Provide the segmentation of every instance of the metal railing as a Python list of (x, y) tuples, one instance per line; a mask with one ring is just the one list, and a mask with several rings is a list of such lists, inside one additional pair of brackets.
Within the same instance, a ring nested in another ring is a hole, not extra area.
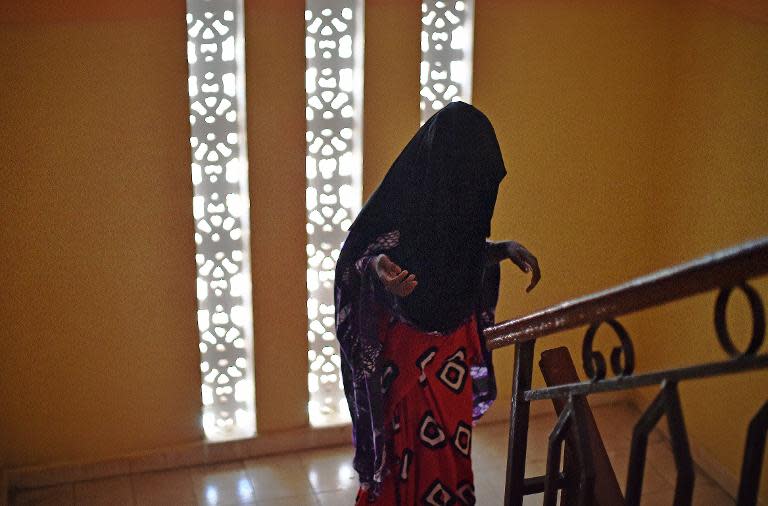
[[(652, 385), (661, 385), (659, 394), (638, 420), (633, 432), (624, 504), (634, 506), (640, 503), (648, 436), (663, 415), (667, 415), (672, 449), (678, 473), (674, 498), (674, 506), (691, 505), (694, 479), (693, 466), (677, 386), (680, 381), (768, 368), (768, 354), (759, 352), (765, 337), (765, 311), (759, 294), (746, 282), (750, 279), (768, 273), (768, 238), (762, 238), (639, 278), (613, 288), (554, 306), (524, 317), (499, 323), (484, 332), (489, 349), (513, 345), (515, 349), (513, 390), (509, 434), (505, 497), (505, 506), (520, 506), (524, 495), (544, 492), (544, 505), (556, 504), (558, 490), (571, 490), (567, 503), (586, 505), (595, 503), (595, 472), (589, 438), (596, 436), (590, 433), (584, 399), (591, 393), (625, 390)], [(722, 361), (634, 375), (635, 355), (632, 339), (616, 317), (678, 300), (711, 290), (719, 290), (715, 305), (714, 322), (718, 342), (730, 358)], [(535, 342), (544, 336), (588, 324), (582, 347), (581, 357), (588, 380), (536, 389), (531, 388)], [(526, 479), (525, 468), (530, 402), (552, 398), (563, 403), (558, 420), (551, 434), (545, 475)], [(739, 506), (756, 505), (768, 423), (768, 401), (751, 421), (746, 438), (737, 502)], [(734, 345), (726, 325), (727, 301), (735, 288), (747, 296), (752, 316), (752, 334), (748, 345), (742, 352)], [(611, 326), (620, 343), (612, 350), (609, 361), (614, 377), (607, 378), (607, 362), (602, 353), (592, 350), (596, 331), (603, 324)], [(567, 464), (569, 454), (574, 461), (561, 472), (560, 456), (564, 444)]]

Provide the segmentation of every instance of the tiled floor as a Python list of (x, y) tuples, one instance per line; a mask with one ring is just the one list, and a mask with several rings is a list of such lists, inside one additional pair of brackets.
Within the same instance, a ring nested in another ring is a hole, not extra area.
[[(356, 477), (351, 465), (351, 447), (335, 447), (209, 466), (194, 467), (116, 477), (26, 491), (17, 494), (10, 504), (83, 505), (226, 505), (243, 504), (257, 506), (323, 506), (352, 505), (357, 491)], [(493, 506), (503, 504), (505, 456), (507, 424), (480, 424), (475, 428), (472, 453), (478, 506)], [(594, 412), (623, 489), (628, 458), (630, 431), (639, 413), (627, 405), (597, 407)], [(671, 504), (675, 474), (673, 457), (668, 444), (659, 433), (650, 437), (649, 460), (645, 475), (643, 504), (651, 506)], [(553, 425), (553, 415), (533, 418), (529, 441), (528, 475), (543, 474), (547, 436)], [(694, 505), (719, 506), (735, 503), (712, 479), (699, 472), (697, 476), (694, 498)], [(524, 505), (541, 505), (541, 495), (527, 497)]]

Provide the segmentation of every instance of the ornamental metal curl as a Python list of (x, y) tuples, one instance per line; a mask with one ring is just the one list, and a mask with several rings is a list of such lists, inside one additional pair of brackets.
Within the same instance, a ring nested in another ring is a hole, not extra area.
[[(717, 338), (722, 348), (733, 358), (740, 358), (755, 355), (764, 342), (766, 329), (765, 312), (761, 297), (749, 284), (743, 282), (737, 285), (721, 288), (715, 303), (715, 325)], [(752, 315), (752, 335), (749, 343), (745, 351), (741, 352), (734, 345), (727, 327), (726, 317), (727, 303), (734, 288), (739, 288), (747, 297)]]
[[(588, 329), (582, 344), (582, 358), (584, 371), (593, 382), (605, 379), (607, 371), (606, 361), (602, 353), (593, 350), (594, 338), (599, 327), (604, 323), (611, 326), (619, 339), (620, 345), (612, 349), (610, 357), (612, 372), (618, 376), (630, 376), (634, 370), (634, 350), (632, 342), (627, 331), (620, 323), (613, 319), (608, 319), (595, 322)], [(625, 359), (622, 365), (622, 354)]]

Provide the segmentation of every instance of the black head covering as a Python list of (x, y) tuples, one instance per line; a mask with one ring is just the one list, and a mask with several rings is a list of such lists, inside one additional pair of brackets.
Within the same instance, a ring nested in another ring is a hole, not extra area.
[(452, 102), (436, 113), (419, 129), (394, 162), (380, 185), (362, 209), (352, 226), (337, 263), (337, 276), (341, 275), (344, 268), (361, 256), (366, 247), (381, 235), (397, 229), (400, 233), (399, 245), (386, 253), (399, 265), (417, 276), (418, 285), (412, 294), (400, 300), (405, 316), (422, 330), (444, 332), (454, 329), (474, 311), (482, 282), (485, 240), (490, 234), (490, 225), (499, 185), (506, 172), (495, 132), (488, 118), (476, 108), (463, 102)]

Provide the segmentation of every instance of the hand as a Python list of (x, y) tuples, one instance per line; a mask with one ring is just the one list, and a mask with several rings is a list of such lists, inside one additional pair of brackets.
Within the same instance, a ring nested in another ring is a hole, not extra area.
[(401, 297), (405, 297), (411, 294), (418, 284), (414, 274), (409, 274), (407, 270), (402, 269), (385, 254), (380, 254), (373, 260), (374, 268), (376, 273), (386, 289), (395, 295)]
[(536, 257), (532, 254), (522, 245), (514, 241), (506, 241), (504, 245), (507, 258), (508, 258), (524, 272), (532, 272), (532, 278), (530, 283), (525, 292), (530, 292), (538, 283), (541, 277), (540, 269)]

